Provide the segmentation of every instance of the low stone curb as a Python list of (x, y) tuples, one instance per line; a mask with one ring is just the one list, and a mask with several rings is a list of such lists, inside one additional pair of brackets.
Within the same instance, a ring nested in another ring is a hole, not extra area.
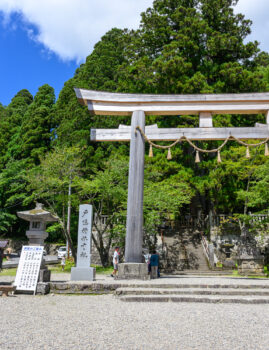
[(269, 299), (249, 298), (236, 298), (214, 297), (200, 297), (188, 296), (168, 295), (154, 296), (156, 295), (144, 296), (136, 295), (138, 296), (130, 295), (132, 296), (126, 295), (128, 296), (123, 296), (119, 297), (120, 300), (126, 302), (184, 302), (207, 303), (222, 303), (245, 304), (269, 304)]
[(178, 289), (176, 290), (185, 289), (206, 289), (210, 290), (215, 289), (238, 289), (242, 290), (249, 289), (263, 289), (269, 292), (269, 284), (265, 285), (244, 285), (228, 284), (224, 285), (220, 284), (209, 285), (205, 284), (152, 284), (138, 284), (132, 283), (128, 284), (124, 283), (99, 283), (95, 282), (89, 283), (79, 283), (49, 282), (50, 292), (57, 294), (80, 294), (107, 293), (111, 293), (120, 288), (133, 288), (156, 289)]
[(194, 289), (188, 288), (184, 289), (180, 288), (176, 289), (155, 288), (149, 289), (151, 288), (119, 288), (115, 290), (115, 295), (121, 296), (122, 295), (177, 295), (208, 295), (237, 296), (269, 296), (269, 290), (255, 290), (245, 289), (247, 290), (241, 289), (236, 290), (234, 289), (209, 289), (211, 288), (203, 289)]

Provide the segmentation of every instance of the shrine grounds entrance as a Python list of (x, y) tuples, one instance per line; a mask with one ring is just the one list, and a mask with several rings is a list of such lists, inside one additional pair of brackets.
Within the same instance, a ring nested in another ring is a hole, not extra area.
[[(118, 129), (91, 129), (91, 141), (130, 141), (130, 153), (129, 170), (127, 216), (125, 251), (125, 263), (119, 265), (119, 278), (134, 278), (147, 279), (147, 265), (142, 263), (143, 223), (143, 198), (144, 176), (144, 161), (145, 141), (150, 143), (150, 147), (168, 148), (168, 156), (171, 147), (180, 142), (188, 142), (196, 151), (196, 162), (199, 162), (199, 152), (216, 152), (220, 161), (220, 151), (229, 140), (234, 140), (246, 147), (246, 156), (249, 157), (249, 147), (255, 147), (262, 144), (266, 145), (266, 153), (268, 153), (267, 142), (269, 138), (269, 93), (219, 94), (181, 95), (160, 95), (126, 94), (102, 92), (80, 89), (74, 89), (79, 102), (87, 106), (91, 114), (112, 116), (117, 115), (131, 116), (131, 126), (124, 126), (120, 125)], [(158, 128), (157, 125), (145, 126), (145, 115), (199, 115), (199, 128)], [(213, 114), (247, 114), (251, 115), (265, 113), (266, 124), (260, 124), (256, 123), (255, 127), (234, 127), (214, 128), (212, 118)], [(193, 144), (194, 140), (204, 141), (215, 140), (223, 140), (223, 144), (216, 149), (208, 151), (197, 147)], [(158, 146), (155, 141), (171, 141), (170, 146)], [(243, 142), (250, 139), (261, 140), (260, 143), (250, 144)]]

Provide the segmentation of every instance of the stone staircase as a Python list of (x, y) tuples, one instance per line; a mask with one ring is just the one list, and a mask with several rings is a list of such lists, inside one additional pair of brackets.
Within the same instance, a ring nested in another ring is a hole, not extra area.
[(166, 274), (185, 275), (198, 275), (202, 276), (221, 275), (231, 275), (233, 270), (225, 270), (215, 269), (213, 270), (209, 268), (208, 262), (204, 253), (204, 249), (202, 245), (201, 234), (199, 231), (188, 229), (177, 230), (173, 235), (164, 237), (164, 242), (166, 249), (166, 253), (164, 257), (161, 261), (162, 265), (161, 271)]
[(256, 280), (244, 278), (214, 277), (167, 276), (156, 280), (144, 281), (123, 281), (106, 278), (92, 282), (59, 282), (55, 281), (48, 283), (50, 292), (56, 294), (77, 294), (82, 295), (114, 294), (119, 301), (128, 302), (184, 302), (207, 303), (263, 304), (269, 304), (269, 279), (260, 279)]
[(269, 304), (269, 284), (259, 285), (255, 285), (251, 284), (247, 285), (225, 284), (208, 285), (198, 284), (188, 284), (159, 286), (153, 285), (130, 287), (120, 287), (115, 290), (115, 294), (121, 301), (128, 302), (185, 302), (208, 303), (224, 303), (257, 304)]
[(164, 272), (169, 273), (177, 274), (183, 271), (209, 272), (210, 271), (203, 249), (201, 241), (201, 237), (200, 232), (185, 229), (177, 232), (173, 235), (169, 237), (164, 237), (164, 243), (166, 247), (166, 254), (163, 265), (164, 269)]

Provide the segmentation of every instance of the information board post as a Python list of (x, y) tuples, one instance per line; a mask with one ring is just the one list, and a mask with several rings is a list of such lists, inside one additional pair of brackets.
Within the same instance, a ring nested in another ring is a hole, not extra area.
[(77, 260), (76, 267), (71, 268), (71, 281), (93, 281), (95, 278), (95, 268), (90, 267), (91, 261), (91, 242), (92, 226), (93, 214), (92, 205), (84, 204), (85, 205), (80, 205), (79, 210), (78, 240), (77, 255)]
[(43, 246), (23, 246), (22, 249), (18, 267), (14, 284), (17, 291), (33, 291), (35, 295), (35, 293), (39, 275), (40, 268), (43, 256)]

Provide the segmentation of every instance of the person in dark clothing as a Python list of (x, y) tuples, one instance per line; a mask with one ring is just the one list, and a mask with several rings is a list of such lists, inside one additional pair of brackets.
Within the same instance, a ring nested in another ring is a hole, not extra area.
[(3, 251), (0, 247), (0, 271), (2, 268), (2, 264), (3, 258), (4, 256)]
[(4, 249), (6, 248), (9, 243), (9, 241), (7, 240), (5, 241), (0, 241), (0, 271), (2, 268), (2, 264), (4, 256), (5, 257), (4, 253)]
[(150, 271), (152, 266), (157, 266), (158, 268), (158, 277), (160, 277), (159, 266), (159, 256), (156, 251), (155, 249), (153, 252), (153, 253), (150, 258)]

